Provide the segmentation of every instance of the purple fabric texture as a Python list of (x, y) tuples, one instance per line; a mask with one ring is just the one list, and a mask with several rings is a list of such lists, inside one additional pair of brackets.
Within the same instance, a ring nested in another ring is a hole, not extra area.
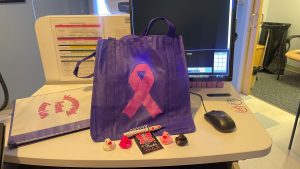
[(88, 119), (89, 120), (84, 120), (72, 123), (54, 127), (45, 129), (39, 130), (32, 132), (18, 135), (12, 136), (10, 135), (9, 139), (8, 140), (8, 144), (9, 148), (16, 148), (19, 146), (27, 144), (32, 143), (43, 140), (46, 140), (50, 138), (68, 134), (68, 133), (72, 133), (78, 131), (84, 130), (89, 128), (90, 124), (90, 120)]
[[(161, 135), (163, 131), (167, 131), (171, 134), (188, 133), (196, 131), (190, 108), (189, 85), (186, 62), (182, 37), (175, 35), (175, 28), (173, 24), (165, 18), (155, 18), (149, 22), (148, 28), (144, 31), (144, 35), (140, 36), (134, 35), (129, 35), (117, 40), (112, 38), (99, 40), (95, 57), (96, 57), (94, 72), (93, 90), (91, 110), (90, 129), (92, 139), (97, 142), (102, 141), (106, 138), (110, 138), (114, 140), (120, 139), (122, 134), (133, 128), (145, 125), (161, 125), (165, 127), (161, 130), (155, 133)], [(168, 35), (148, 35), (149, 30), (156, 20), (165, 20), (169, 27)]]

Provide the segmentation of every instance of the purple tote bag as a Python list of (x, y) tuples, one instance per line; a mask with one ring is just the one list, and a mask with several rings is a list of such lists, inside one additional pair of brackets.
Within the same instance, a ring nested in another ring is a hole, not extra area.
[[(79, 65), (86, 60), (95, 56), (95, 61), (94, 74), (85, 77), (94, 77), (91, 109), (90, 130), (92, 139), (97, 142), (102, 141), (106, 138), (110, 138), (114, 140), (120, 139), (123, 133), (140, 126), (161, 125), (165, 127), (155, 133), (161, 135), (163, 131), (167, 131), (171, 134), (188, 133), (196, 131), (190, 108), (189, 85), (186, 62), (182, 37), (175, 34), (175, 26), (165, 18), (159, 17), (151, 20), (147, 28), (141, 36), (133, 35), (129, 35), (117, 40), (113, 38), (99, 40), (95, 54), (87, 57), (78, 62), (74, 71), (74, 75), (78, 75)], [(148, 35), (153, 23), (158, 20), (162, 20), (166, 22), (169, 27), (167, 35)]]

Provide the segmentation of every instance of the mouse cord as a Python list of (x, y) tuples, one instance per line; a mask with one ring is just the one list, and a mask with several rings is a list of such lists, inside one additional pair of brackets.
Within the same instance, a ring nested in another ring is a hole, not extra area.
[(203, 107), (205, 111), (206, 114), (207, 112), (207, 110), (204, 103), (203, 98), (200, 94), (193, 92), (189, 92), (192, 94), (199, 96), (201, 100)]

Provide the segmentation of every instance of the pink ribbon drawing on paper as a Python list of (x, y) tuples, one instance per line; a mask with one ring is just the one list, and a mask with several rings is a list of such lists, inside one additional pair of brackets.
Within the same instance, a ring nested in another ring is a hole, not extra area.
[[(124, 108), (123, 113), (125, 114), (131, 119), (142, 105), (144, 106), (150, 115), (154, 118), (160, 113), (162, 112), (158, 105), (157, 104), (153, 99), (150, 94), (150, 92), (154, 83), (154, 76), (150, 68), (147, 64), (138, 64), (140, 65), (136, 65), (131, 74), (129, 78), (129, 83), (134, 92), (134, 95), (128, 103), (126, 107)], [(140, 78), (139, 73), (143, 73), (143, 77)]]

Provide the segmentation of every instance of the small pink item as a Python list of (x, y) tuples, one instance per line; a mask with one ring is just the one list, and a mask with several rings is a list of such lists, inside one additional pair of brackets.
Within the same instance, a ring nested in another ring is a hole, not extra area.
[(119, 144), (119, 146), (123, 149), (129, 149), (132, 145), (132, 141), (130, 138), (129, 140), (127, 136), (122, 136), (121, 140)]
[(160, 139), (161, 143), (165, 145), (169, 145), (169, 144), (173, 143), (173, 139), (172, 138), (167, 131), (164, 131), (162, 135), (161, 137), (160, 135)]

